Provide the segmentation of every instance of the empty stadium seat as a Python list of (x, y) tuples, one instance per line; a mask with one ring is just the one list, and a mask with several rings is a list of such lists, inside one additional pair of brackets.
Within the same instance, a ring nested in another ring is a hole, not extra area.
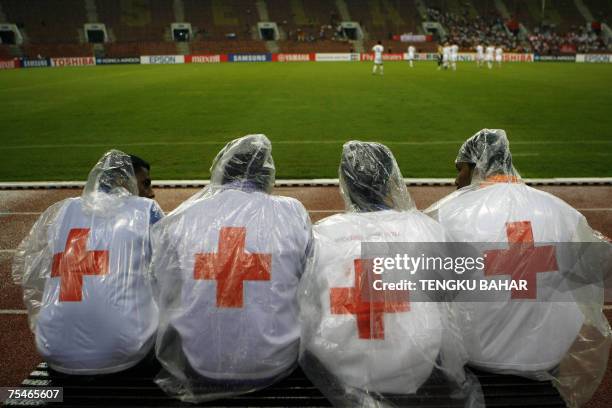
[(280, 41), (278, 43), (281, 52), (288, 53), (313, 53), (317, 52), (324, 53), (345, 53), (351, 51), (352, 45), (347, 42), (327, 40), (320, 40), (313, 42)]
[(0, 60), (7, 60), (12, 58), (12, 57), (9, 46), (0, 44)]
[(131, 1), (109, 0), (99, 0), (96, 2), (99, 20), (104, 23), (113, 35), (115, 40), (120, 42), (125, 41), (159, 41), (170, 40), (170, 26), (175, 20), (171, 2), (164, 0), (145, 0)]
[(265, 45), (262, 41), (250, 40), (244, 40), (236, 39), (234, 40), (197, 41), (191, 42), (191, 52), (194, 54), (215, 54), (238, 53), (264, 53), (268, 51)]
[(31, 43), (23, 46), (24, 55), (30, 58), (35, 58), (39, 55), (43, 57), (72, 57), (93, 56), (93, 47), (89, 44), (81, 44), (69, 43), (65, 44), (59, 43), (55, 44), (39, 43)]
[(80, 41), (79, 32), (86, 21), (84, 4), (84, 0), (2, 0), (2, 9), (8, 21), (17, 24), (26, 35), (28, 40), (35, 43), (76, 43)]

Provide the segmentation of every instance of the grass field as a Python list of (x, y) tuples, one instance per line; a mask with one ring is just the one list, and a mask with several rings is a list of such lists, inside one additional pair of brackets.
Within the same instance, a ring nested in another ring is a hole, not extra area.
[(342, 142), (352, 139), (384, 141), (394, 151), (405, 177), (454, 177), (453, 161), (461, 142), (481, 128), (504, 128), (508, 132), (517, 169), (526, 177), (612, 176), (612, 66), (568, 63), (508, 64), (496, 70), (478, 69), (472, 64), (460, 64), (456, 72), (437, 72), (433, 63), (420, 63), (413, 69), (400, 62), (385, 64), (385, 77), (371, 76), (371, 63), (301, 63), (86, 67), (0, 71), (1, 130), (0, 157), (0, 181), (42, 180), (84, 180), (91, 167), (103, 152), (112, 147), (143, 156), (152, 163), (154, 179), (207, 179), (211, 159), (227, 140), (250, 133), (265, 133), (272, 140), (278, 178), (335, 177)]

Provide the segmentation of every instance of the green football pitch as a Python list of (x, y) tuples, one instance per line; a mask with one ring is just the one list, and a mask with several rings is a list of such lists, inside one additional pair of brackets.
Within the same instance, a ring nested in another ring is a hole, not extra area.
[(482, 128), (501, 128), (507, 130), (517, 170), (525, 177), (612, 177), (612, 65), (558, 63), (506, 64), (500, 69), (477, 69), (474, 64), (460, 64), (457, 71), (437, 71), (434, 63), (419, 63), (411, 70), (405, 62), (385, 63), (385, 77), (371, 75), (371, 63), (286, 63), (142, 66), (106, 66), (75, 68), (23, 69), (0, 72), (1, 129), (0, 172), (1, 181), (84, 180), (95, 161), (108, 149), (115, 148), (139, 155), (151, 162), (155, 179), (206, 179), (212, 158), (228, 140), (251, 133), (264, 133), (272, 140), (278, 178), (309, 178), (336, 177), (342, 142), (353, 139), (385, 142), (394, 152), (405, 177), (454, 177), (453, 161), (461, 142)]

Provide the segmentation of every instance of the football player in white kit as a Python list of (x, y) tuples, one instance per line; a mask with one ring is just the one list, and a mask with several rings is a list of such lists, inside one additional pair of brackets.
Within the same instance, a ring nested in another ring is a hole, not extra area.
[(490, 45), (486, 47), (486, 49), (485, 60), (489, 69), (492, 69), (493, 65), (494, 55), (495, 47), (491, 45)]
[[(456, 344), (447, 350), (445, 345), (453, 342), (446, 311), (439, 303), (410, 301), (407, 291), (377, 291), (369, 279), (375, 279), (368, 269), (366, 260), (362, 259), (362, 242), (445, 242), (445, 232), (439, 224), (417, 210), (409, 195), (394, 157), (387, 147), (378, 143), (351, 141), (344, 144), (339, 172), (340, 187), (347, 211), (319, 221), (313, 228), (314, 239), (313, 252), (299, 288), (300, 317), (302, 328), (300, 363), (309, 377), (336, 406), (380, 406), (380, 400), (372, 405), (369, 396), (382, 393), (401, 394), (413, 394), (432, 374), (440, 369), (435, 361), (454, 361), (461, 365), (452, 369), (450, 375), (462, 373), (460, 337), (455, 338)], [(328, 378), (333, 378), (334, 387), (328, 387)], [(453, 358), (447, 354), (452, 348)]]
[(158, 322), (158, 310), (154, 300), (148, 270), (151, 254), (149, 238), (150, 226), (164, 215), (154, 200), (139, 197), (135, 173), (130, 156), (113, 149), (105, 154), (91, 171), (85, 187), (80, 197), (66, 199), (51, 206), (43, 213), (18, 248), (13, 265), (14, 281), (23, 286), (25, 302), (28, 308), (31, 328), (35, 335), (37, 350), (52, 369), (68, 374), (87, 375), (112, 373), (130, 368), (143, 360), (153, 346)]
[(410, 45), (407, 50), (407, 57), (409, 64), (409, 65), (412, 69), (413, 65), (413, 62), (415, 58), (415, 47), (411, 45)]
[(483, 65), (484, 59), (484, 47), (480, 44), (479, 43), (476, 47), (476, 59), (477, 67), (481, 67)]
[[(508, 140), (504, 131), (483, 129), (465, 142), (458, 153), (456, 164), (459, 174), (456, 181), (459, 190), (432, 206), (427, 212), (441, 222), (454, 242), (501, 243), (485, 254), (489, 259), (479, 277), (483, 279), (494, 279), (494, 275), (505, 275), (513, 280), (524, 279), (528, 282), (528, 291), (501, 290), (487, 293), (486, 298), (479, 302), (465, 301), (461, 294), (455, 299), (469, 317), (462, 327), (471, 365), (490, 372), (519, 375), (539, 380), (553, 379), (567, 400), (588, 399), (597, 386), (605, 369), (610, 342), (610, 328), (602, 312), (603, 301), (598, 305), (597, 296), (588, 295), (589, 308), (577, 302), (576, 290), (554, 291), (567, 281), (568, 271), (574, 271), (577, 260), (566, 253), (561, 254), (551, 243), (584, 242), (598, 241), (597, 236), (580, 213), (555, 196), (528, 186), (522, 182), (512, 163)], [(578, 367), (564, 377), (563, 362), (578, 360)], [(572, 348), (580, 350), (573, 356)]]
[(445, 43), (442, 50), (443, 54), (442, 60), (443, 64), (442, 65), (444, 69), (448, 69), (451, 56), (451, 48), (449, 44)]
[(249, 135), (228, 143), (219, 153), (212, 163), (210, 185), (171, 212), (153, 231), (153, 259), (151, 268), (159, 290), (160, 324), (155, 352), (166, 371), (158, 377), (158, 383), (168, 394), (186, 401), (205, 401), (264, 387), (290, 373), (297, 363), (300, 330), (298, 321), (297, 288), (305, 263), (311, 240), (311, 227), (308, 214), (300, 202), (294, 199), (270, 194), (276, 177), (270, 142), (264, 135)]
[(373, 76), (377, 71), (380, 71), (380, 75), (384, 74), (383, 60), (383, 56), (384, 48), (381, 41), (377, 41), (379, 42), (374, 46), (373, 46), (372, 50), (374, 53), (374, 63), (372, 72)]
[(495, 50), (495, 60), (496, 62), (498, 67), (501, 67), (503, 58), (503, 50), (499, 45)]
[(458, 45), (454, 44), (450, 46), (450, 55), (451, 69), (456, 70), (458, 58), (458, 53), (459, 49)]

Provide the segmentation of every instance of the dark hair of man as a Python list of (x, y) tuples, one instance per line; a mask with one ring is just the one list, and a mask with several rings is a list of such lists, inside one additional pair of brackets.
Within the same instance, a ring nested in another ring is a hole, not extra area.
[(129, 156), (130, 158), (135, 172), (142, 168), (147, 170), (150, 171), (150, 164), (146, 161), (139, 157), (135, 155), (130, 154)]

